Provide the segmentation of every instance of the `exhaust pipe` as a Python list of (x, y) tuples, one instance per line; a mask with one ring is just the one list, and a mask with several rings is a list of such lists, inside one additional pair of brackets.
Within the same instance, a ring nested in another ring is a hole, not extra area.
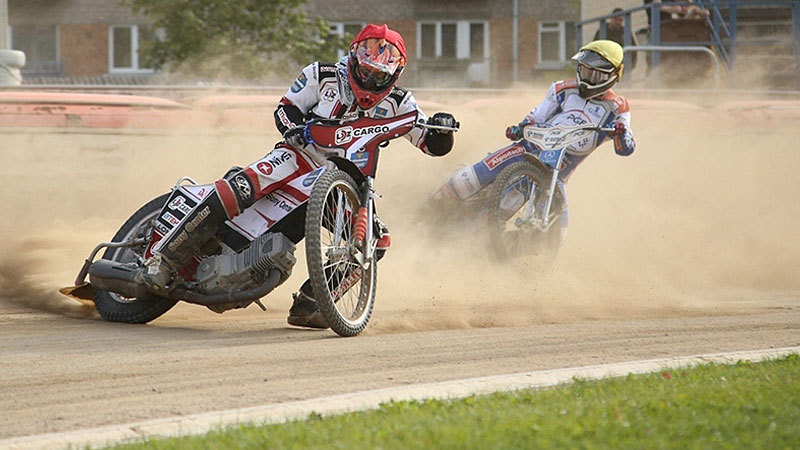
[[(138, 268), (108, 260), (100, 259), (91, 264), (88, 271), (91, 285), (98, 289), (114, 292), (126, 297), (144, 299), (157, 295), (144, 284), (135, 281), (135, 276), (138, 271)], [(208, 295), (177, 288), (169, 292), (169, 298), (205, 306), (237, 302), (258, 300), (266, 295), (282, 283), (282, 275), (279, 269), (270, 269), (267, 279), (258, 287), (247, 290)]]
[(138, 271), (138, 269), (131, 266), (108, 260), (100, 259), (91, 264), (88, 270), (90, 284), (96, 288), (116, 293), (125, 297), (145, 299), (155, 294), (145, 285), (135, 281), (135, 276)]

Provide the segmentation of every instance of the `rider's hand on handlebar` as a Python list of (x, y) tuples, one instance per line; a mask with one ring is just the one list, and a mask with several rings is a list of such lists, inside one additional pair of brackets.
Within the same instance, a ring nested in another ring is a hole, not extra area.
[(532, 123), (526, 118), (516, 125), (509, 126), (506, 130), (506, 137), (510, 140), (516, 141), (522, 139), (524, 136), (524, 128)]
[(616, 122), (614, 125), (614, 130), (611, 134), (614, 136), (623, 136), (627, 130), (625, 124), (622, 122)]
[(523, 126), (517, 125), (512, 125), (507, 128), (505, 134), (508, 139), (513, 141), (520, 140), (523, 136)]
[[(460, 125), (452, 114), (444, 112), (438, 112), (428, 119), (427, 124), (430, 125), (448, 127), (458, 128)], [(449, 134), (453, 132), (452, 130), (432, 130), (440, 133)]]
[(297, 148), (301, 148), (305, 147), (308, 143), (306, 139), (304, 134), (305, 128), (304, 126), (296, 126), (286, 130), (283, 135), (284, 141), (291, 146)]

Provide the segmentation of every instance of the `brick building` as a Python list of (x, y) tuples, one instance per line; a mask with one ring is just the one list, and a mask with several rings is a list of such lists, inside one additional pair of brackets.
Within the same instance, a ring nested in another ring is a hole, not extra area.
[(30, 76), (94, 76), (112, 74), (131, 74), (152, 72), (139, 61), (137, 48), (138, 40), (150, 32), (147, 19), (133, 14), (130, 9), (120, 5), (118, 0), (8, 0), (11, 48), (25, 51), (27, 62), (22, 74)]
[[(385, 23), (403, 33), (409, 52), (409, 61), (405, 85), (504, 85), (516, 79), (524, 81), (537, 76), (550, 76), (547, 71), (562, 70), (575, 48), (574, 23), (580, 19), (580, 2), (561, 0), (372, 0), (368, 2), (349, 0), (309, 0), (305, 8), (312, 17), (320, 16), (331, 22), (332, 32), (354, 34), (365, 23)], [(135, 15), (117, 0), (9, 0), (10, 46), (26, 52), (28, 63), (23, 73), (28, 76), (109, 77), (153, 73), (138, 56), (138, 41), (153, 32), (145, 17)], [(517, 40), (513, 36), (515, 2), (517, 6)]]
[[(357, 2), (350, 0), (310, 0), (308, 10), (325, 18), (339, 31), (356, 31), (363, 24), (385, 22), (404, 36), (409, 53), (409, 66), (405, 78), (408, 85), (501, 85), (514, 81), (514, 1), (460, 0), (406, 0)], [(580, 2), (561, 0), (517, 0), (517, 80), (527, 80), (538, 75), (545, 76), (547, 71), (562, 69), (575, 50), (574, 23), (580, 19)]]

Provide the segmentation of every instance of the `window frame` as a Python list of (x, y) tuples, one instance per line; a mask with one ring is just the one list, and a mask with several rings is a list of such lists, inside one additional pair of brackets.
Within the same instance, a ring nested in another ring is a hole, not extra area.
[[(442, 25), (448, 25), (452, 24), (456, 25), (456, 54), (455, 59), (460, 60), (472, 60), (483, 61), (489, 59), (490, 55), (490, 49), (489, 22), (486, 20), (421, 20), (417, 22), (416, 33), (416, 58), (419, 60), (433, 60), (442, 58)], [(483, 55), (471, 55), (470, 25), (480, 23), (483, 27)], [(422, 29), (423, 25), (434, 25), (434, 57), (422, 57)]]
[[(537, 69), (563, 69), (568, 63), (566, 47), (567, 43), (567, 23), (574, 23), (574, 22), (562, 20), (544, 20), (537, 23)], [(543, 33), (551, 33), (557, 32), (559, 60), (543, 60), (542, 47), (542, 37)]]
[[(139, 58), (139, 29), (140, 25), (136, 24), (128, 25), (110, 25), (108, 33), (108, 54), (109, 60), (108, 65), (109, 69), (109, 73), (122, 74), (145, 73), (153, 73), (156, 71), (152, 68), (141, 68)], [(114, 30), (123, 28), (127, 28), (131, 30), (131, 67), (114, 67)], [(158, 36), (158, 30), (154, 34)]]

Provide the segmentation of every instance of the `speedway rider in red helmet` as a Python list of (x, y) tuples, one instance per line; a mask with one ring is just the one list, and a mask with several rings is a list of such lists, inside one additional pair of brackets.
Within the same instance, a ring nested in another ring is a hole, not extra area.
[[(305, 177), (302, 185), (310, 191), (306, 175), (325, 164), (331, 149), (320, 149), (305, 140), (304, 125), (307, 120), (318, 118), (392, 117), (416, 110), (420, 118), (430, 124), (453, 127), (457, 123), (450, 113), (438, 113), (429, 118), (421, 111), (411, 93), (395, 85), (405, 66), (406, 50), (402, 35), (384, 25), (368, 25), (353, 39), (348, 55), (336, 64), (315, 62), (305, 67), (281, 100), (274, 114), (276, 124), (284, 139), (269, 154), (244, 168), (234, 168), (215, 184), (215, 191), (194, 208), (147, 262), (140, 275), (143, 282), (156, 292), (168, 292), (173, 276), (214, 236), (225, 231), (226, 222), (240, 214), (257, 200), (270, 194), (301, 176)], [(327, 324), (318, 309), (309, 282), (305, 282), (295, 296), (288, 320), (288, 324), (327, 329)], [(406, 137), (427, 155), (443, 156), (453, 148), (453, 133), (415, 127)], [(280, 201), (294, 202), (295, 209), (271, 227), (270, 231), (280, 231), (296, 243), (304, 237), (305, 205), (308, 196), (299, 191), (292, 197)], [(390, 241), (387, 229), (382, 224), (378, 248), (385, 251)]]
[(561, 193), (564, 208), (561, 215), (561, 240), (566, 236), (567, 218), (565, 183), (578, 165), (602, 143), (609, 137), (613, 142), (615, 153), (624, 157), (632, 154), (635, 148), (635, 141), (630, 127), (631, 115), (627, 100), (611, 89), (621, 78), (623, 70), (623, 48), (615, 42), (607, 40), (597, 40), (585, 45), (572, 58), (576, 63), (576, 78), (552, 83), (544, 100), (530, 111), (520, 123), (508, 127), (505, 134), (508, 139), (516, 142), (491, 153), (480, 161), (457, 171), (433, 196), (433, 205), (465, 200), (473, 196), (492, 182), (504, 168), (516, 162), (524, 160), (524, 152), (538, 155), (539, 149), (523, 139), (523, 127), (533, 124), (538, 127), (593, 125), (615, 128), (611, 133), (602, 132), (568, 147), (558, 175), (557, 186)]

